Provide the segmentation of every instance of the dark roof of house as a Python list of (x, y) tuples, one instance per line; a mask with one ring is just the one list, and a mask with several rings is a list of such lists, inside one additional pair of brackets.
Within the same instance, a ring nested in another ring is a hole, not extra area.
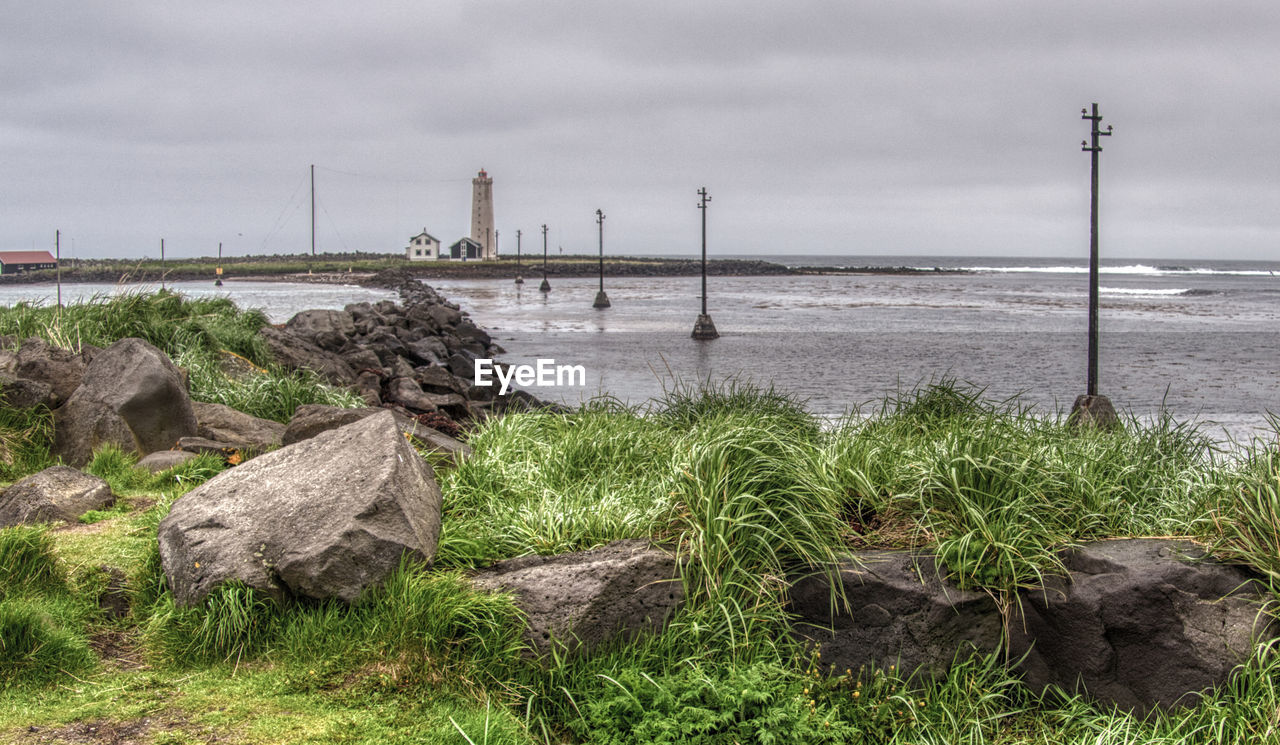
[(424, 230), (420, 233), (411, 237), (410, 240), (413, 240), (420, 237), (424, 236), (430, 240), (438, 243), (440, 240), (432, 236)]
[(464, 244), (468, 244), (473, 245), (478, 247), (482, 247), (481, 243), (469, 237), (463, 237), (450, 246), (451, 247), (460, 245)]
[(46, 263), (55, 263), (55, 258), (49, 251), (0, 251), (0, 263), (7, 264), (23, 264)]

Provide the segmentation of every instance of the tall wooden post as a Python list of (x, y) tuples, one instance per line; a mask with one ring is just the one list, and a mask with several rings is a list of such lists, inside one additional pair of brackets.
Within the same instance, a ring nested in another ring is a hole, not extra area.
[(551, 288), (547, 276), (547, 259), (548, 247), (547, 240), (548, 228), (546, 224), (541, 225), (544, 246), (543, 277), (539, 290), (543, 293), (548, 293)]
[(610, 302), (605, 292), (603, 280), (604, 276), (603, 267), (603, 222), (605, 217), (601, 209), (597, 209), (596, 212), (599, 229), (599, 289), (597, 294), (593, 303), (593, 308), (600, 309), (610, 308)]
[(523, 284), (521, 257), (521, 248), (522, 230), (518, 229), (517, 232), (517, 276), (515, 280), (515, 284)]
[(701, 312), (695, 322), (691, 337), (696, 340), (709, 340), (718, 338), (719, 334), (707, 311), (706, 245), (706, 220), (708, 203), (712, 200), (705, 187), (698, 189), (700, 200), (697, 206), (701, 211), (701, 245), (702, 249)]
[(60, 255), (60, 229), (55, 231), (55, 262), (57, 293), (57, 307), (62, 308), (61, 293), (61, 285), (60, 276), (61, 272)]
[(1098, 239), (1099, 183), (1099, 169), (1100, 137), (1112, 135), (1112, 128), (1109, 124), (1105, 131), (1100, 130), (1099, 124), (1102, 118), (1098, 111), (1098, 103), (1092, 103), (1092, 110), (1082, 108), (1082, 119), (1091, 121), (1091, 141), (1082, 141), (1082, 150), (1091, 154), (1090, 264), (1089, 277), (1089, 304), (1087, 370), (1087, 393), (1078, 397), (1073, 405), (1070, 419), (1074, 424), (1105, 428), (1114, 427), (1118, 422), (1112, 403), (1107, 397), (1098, 394), (1099, 292), (1099, 243)]

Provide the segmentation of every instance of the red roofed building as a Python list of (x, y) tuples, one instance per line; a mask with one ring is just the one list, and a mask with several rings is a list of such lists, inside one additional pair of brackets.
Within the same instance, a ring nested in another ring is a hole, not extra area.
[(53, 269), (57, 267), (57, 263), (53, 255), (46, 251), (0, 251), (0, 274), (11, 274), (42, 269)]

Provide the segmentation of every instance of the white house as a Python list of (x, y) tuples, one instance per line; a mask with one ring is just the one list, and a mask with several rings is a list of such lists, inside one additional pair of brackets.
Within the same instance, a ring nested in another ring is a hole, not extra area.
[(406, 250), (406, 258), (411, 261), (432, 260), (438, 260), (440, 251), (440, 241), (429, 234), (425, 228), (420, 234), (411, 238), (410, 243)]

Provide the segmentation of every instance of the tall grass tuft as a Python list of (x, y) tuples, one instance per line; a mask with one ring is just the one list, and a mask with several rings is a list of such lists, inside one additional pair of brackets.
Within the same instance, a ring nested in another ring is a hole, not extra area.
[(54, 604), (45, 599), (23, 597), (19, 598), (0, 599), (0, 691), (16, 686), (47, 685), (92, 666), (95, 660), (83, 635), (69, 628), (67, 622), (57, 617), (64, 614), (65, 603)]
[(691, 612), (711, 610), (707, 619), (730, 650), (750, 645), (757, 629), (768, 637), (780, 626), (787, 588), (794, 575), (815, 572), (833, 573), (839, 558), (843, 525), (839, 518), (840, 506), (833, 491), (814, 489), (797, 475), (797, 467), (807, 462), (814, 445), (806, 436), (809, 429), (786, 416), (770, 419), (724, 413), (703, 419), (675, 448), (674, 465), (680, 476), (676, 481), (672, 520), (678, 546), (688, 557), (683, 574)]
[(45, 527), (16, 526), (0, 529), (0, 601), (7, 597), (36, 593), (51, 594), (63, 594), (66, 590), (66, 578), (57, 561), (52, 542)]
[(8, 407), (0, 397), (0, 481), (11, 481), (19, 479), (53, 465), (50, 452), (53, 442), (53, 425), (51, 412), (44, 406), (22, 409)]
[(200, 606), (178, 607), (170, 594), (163, 595), (151, 612), (144, 633), (149, 645), (176, 662), (188, 664), (222, 661), (238, 661), (263, 651), (278, 634), (280, 608), (273, 600), (252, 589), (236, 583), (229, 583), (217, 588)]
[(1212, 547), (1214, 552), (1226, 558), (1239, 561), (1255, 568), (1269, 579), (1273, 588), (1280, 590), (1280, 452), (1265, 446), (1253, 450), (1232, 487), (1224, 496), (1221, 504), (1214, 514), (1214, 521), (1219, 533)]

